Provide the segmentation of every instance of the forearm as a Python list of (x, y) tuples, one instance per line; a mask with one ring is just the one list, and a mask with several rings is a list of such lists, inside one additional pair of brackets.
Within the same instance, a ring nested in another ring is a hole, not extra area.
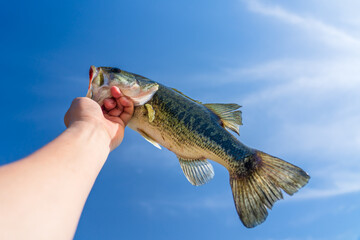
[(19, 161), (0, 168), (0, 238), (8, 239), (12, 238), (57, 239), (71, 239), (74, 233), (82, 210), (91, 188), (109, 153), (109, 138), (105, 132), (90, 124), (75, 123), (52, 142), (28, 157)]

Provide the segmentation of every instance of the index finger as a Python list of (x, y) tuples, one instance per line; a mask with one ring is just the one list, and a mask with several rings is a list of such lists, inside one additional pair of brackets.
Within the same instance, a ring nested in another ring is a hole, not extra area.
[(120, 116), (120, 117), (126, 126), (132, 117), (134, 112), (134, 105), (132, 100), (124, 96), (118, 99), (117, 100), (118, 105), (122, 105), (124, 109)]
[(113, 97), (116, 98), (116, 99), (121, 97), (124, 96), (121, 92), (119, 88), (115, 86), (112, 86), (110, 90)]

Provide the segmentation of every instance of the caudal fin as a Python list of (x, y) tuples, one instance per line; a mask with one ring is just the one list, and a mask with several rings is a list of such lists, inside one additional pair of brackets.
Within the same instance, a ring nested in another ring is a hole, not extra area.
[(230, 183), (236, 208), (239, 216), (244, 225), (249, 228), (254, 227), (266, 220), (268, 213), (267, 209), (271, 209), (274, 203), (278, 200), (283, 198), (281, 189), (290, 195), (292, 195), (305, 185), (306, 185), (310, 177), (307, 173), (298, 167), (291, 164), (280, 159), (259, 151), (255, 151), (257, 152), (247, 160), (256, 164), (250, 164), (252, 169), (248, 169), (245, 173), (243, 170), (230, 172)]

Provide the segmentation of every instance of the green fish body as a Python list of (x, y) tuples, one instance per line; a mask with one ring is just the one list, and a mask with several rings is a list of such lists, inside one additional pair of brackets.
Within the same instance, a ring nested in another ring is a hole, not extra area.
[[(179, 158), (189, 160), (199, 160), (203, 161), (210, 159), (221, 164), (230, 170), (234, 161), (240, 161), (253, 153), (252, 149), (246, 147), (224, 128), (220, 116), (202, 104), (187, 97), (176, 90), (164, 86), (159, 83), (159, 88), (150, 101), (144, 105), (136, 107), (133, 117), (129, 123), (129, 127), (168, 149), (176, 154)], [(230, 110), (239, 108), (240, 106), (234, 104), (230, 104)], [(155, 116), (152, 121), (149, 112)], [(238, 122), (241, 124), (241, 117)]]
[(267, 216), (267, 208), (271, 209), (275, 201), (282, 198), (282, 190), (291, 195), (296, 192), (308, 182), (309, 176), (301, 169), (291, 164), (262, 152), (248, 147), (243, 144), (227, 130), (231, 130), (239, 134), (239, 125), (242, 125), (240, 106), (236, 104), (204, 104), (192, 99), (175, 89), (169, 88), (139, 75), (131, 73), (115, 68), (100, 67), (96, 68), (92, 66), (90, 70), (90, 80), (88, 96), (101, 104), (104, 99), (110, 96), (110, 86), (118, 86), (123, 94), (131, 98), (135, 104), (134, 114), (128, 126), (139, 133), (156, 147), (161, 148), (160, 145), (175, 153), (179, 160), (181, 168), (189, 182), (194, 185), (203, 185), (212, 179), (214, 175), (213, 167), (207, 160), (213, 160), (224, 166), (229, 172), (232, 191), (236, 208), (241, 220), (246, 227), (253, 227), (263, 222)]

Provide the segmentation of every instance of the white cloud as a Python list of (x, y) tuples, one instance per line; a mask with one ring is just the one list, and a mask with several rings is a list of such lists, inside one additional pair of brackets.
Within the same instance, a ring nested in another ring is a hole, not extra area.
[[(358, 105), (360, 101), (360, 58), (353, 57), (348, 59), (340, 58), (336, 59), (300, 60), (276, 60), (246, 69), (226, 69), (224, 78), (236, 84), (235, 79), (247, 78), (249, 82), (259, 82), (259, 87), (241, 99), (235, 100), (245, 107), (272, 117), (275, 123), (268, 123), (277, 130), (269, 141), (269, 145), (275, 142), (289, 151), (306, 151), (323, 152), (325, 156), (335, 155), (326, 161), (336, 161), (336, 157), (342, 154), (360, 156), (360, 109)], [(353, 158), (352, 162), (356, 163), (357, 159)]]
[(303, 193), (296, 198), (299, 199), (305, 199), (324, 198), (331, 197), (360, 191), (360, 187), (357, 185), (356, 187), (355, 185), (349, 186), (346, 184), (349, 182), (345, 182), (345, 186), (342, 184), (338, 186), (326, 189), (305, 189)]
[[(313, 153), (316, 157), (307, 160), (308, 170), (313, 177), (311, 181), (323, 181), (327, 183), (322, 186), (308, 187), (300, 192), (298, 198), (305, 199), (327, 197), (360, 191), (360, 178), (358, 173), (360, 169), (360, 105), (360, 41), (351, 30), (344, 31), (339, 25), (335, 27), (313, 17), (305, 16), (289, 11), (278, 5), (265, 5), (258, 1), (248, 1), (249, 11), (279, 20), (287, 25), (296, 26), (300, 34), (305, 30), (310, 41), (320, 41), (324, 43), (322, 48), (329, 51), (329, 56), (315, 57), (310, 54), (305, 58), (275, 59), (247, 68), (224, 69), (221, 75), (227, 74), (224, 78), (236, 84), (237, 79), (246, 79), (250, 82), (258, 82), (260, 86), (241, 101), (241, 105), (263, 112), (264, 116), (276, 116), (276, 125), (271, 125), (275, 130), (268, 144), (271, 149), (276, 142), (279, 147), (287, 150), (289, 154), (300, 154), (309, 155)], [(326, 167), (326, 171), (322, 172), (316, 171)]]
[[(306, 57), (298, 58), (290, 56), (284, 60), (276, 58), (256, 64), (250, 67), (224, 68), (219, 72), (201, 76), (193, 77), (207, 83), (216, 84), (231, 85), (235, 88), (241, 78), (241, 84), (256, 84), (256, 88), (246, 96), (236, 101), (248, 109), (254, 109), (264, 116), (270, 116), (276, 119), (268, 126), (274, 129), (266, 144), (269, 149), (275, 148), (275, 152), (284, 152), (289, 155), (315, 156), (305, 159), (307, 170), (312, 177), (311, 182), (323, 181), (327, 184), (308, 186), (294, 196), (298, 199), (306, 199), (328, 197), (351, 193), (360, 191), (360, 178), (358, 173), (360, 169), (360, 98), (360, 39), (356, 38), (351, 29), (344, 30), (340, 24), (334, 26), (321, 20), (289, 11), (278, 5), (265, 5), (258, 1), (247, 1), (250, 10), (255, 13), (279, 20), (286, 25), (291, 25), (292, 34), (295, 26), (300, 37), (305, 30), (310, 43), (314, 41), (324, 43), (321, 47), (330, 53), (326, 56), (312, 56), (310, 52)], [(190, 207), (199, 208), (206, 207), (211, 208), (211, 200), (206, 206), (187, 205), (182, 207)], [(160, 202), (151, 204), (166, 205), (182, 205), (177, 203)]]
[[(334, 46), (343, 48), (345, 47), (353, 49), (360, 50), (360, 42), (359, 40), (343, 30), (330, 25), (312, 17), (302, 16), (286, 10), (278, 5), (267, 6), (260, 2), (256, 0), (248, 0), (247, 3), (250, 10), (256, 13), (276, 18), (288, 24), (296, 25), (299, 27), (309, 31), (309, 35), (313, 38), (317, 38), (321, 39), (325, 43)], [(312, 34), (316, 32), (316, 35)]]

